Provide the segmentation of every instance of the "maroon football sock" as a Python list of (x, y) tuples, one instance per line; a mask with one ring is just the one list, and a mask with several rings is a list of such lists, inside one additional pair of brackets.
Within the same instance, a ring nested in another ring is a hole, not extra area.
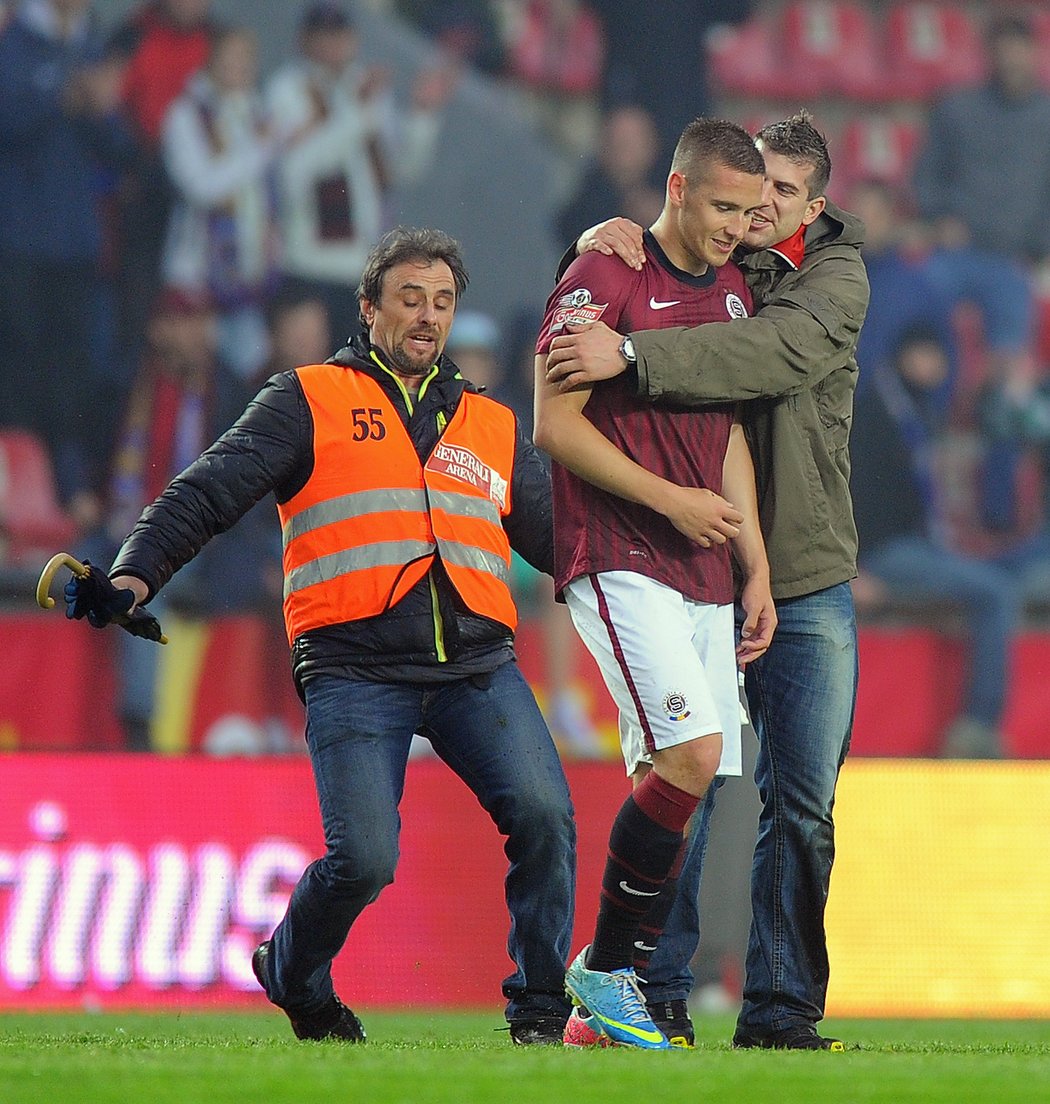
[(656, 902), (682, 848), (684, 828), (699, 802), (699, 798), (674, 786), (651, 770), (622, 805), (612, 827), (595, 933), (586, 964), (589, 969), (607, 972), (632, 966), (641, 925)]
[(637, 936), (633, 943), (634, 953), (633, 965), (637, 974), (642, 977), (646, 976), (652, 955), (663, 932), (674, 903), (679, 877), (687, 849), (688, 840), (684, 838), (671, 868), (658, 896), (640, 923)]

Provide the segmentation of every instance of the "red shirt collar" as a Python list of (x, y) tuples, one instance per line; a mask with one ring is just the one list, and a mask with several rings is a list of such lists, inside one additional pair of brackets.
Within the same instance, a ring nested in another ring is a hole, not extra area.
[(801, 224), (792, 236), (775, 245), (768, 247), (771, 251), (782, 257), (793, 269), (797, 269), (804, 258), (805, 248), (804, 238), (806, 226)]

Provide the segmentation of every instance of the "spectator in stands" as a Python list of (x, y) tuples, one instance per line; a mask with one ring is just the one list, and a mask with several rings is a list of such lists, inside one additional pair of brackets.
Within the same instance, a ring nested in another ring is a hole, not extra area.
[(102, 233), (97, 207), (99, 170), (120, 168), (132, 158), (132, 137), (119, 112), (121, 66), (105, 56), (87, 0), (23, 0), (0, 30), (0, 382), (5, 397), (0, 421), (36, 432), (52, 453), (60, 495), (84, 521), (90, 514), (94, 484), (105, 466), (105, 407), (81, 399), (92, 394), (95, 382), (90, 351), (93, 330), (94, 286), (100, 260)]
[(948, 357), (950, 379), (956, 376), (955, 340), (952, 325), (952, 308), (938, 286), (932, 282), (917, 250), (907, 239), (907, 219), (900, 199), (892, 185), (884, 181), (871, 179), (853, 185), (846, 207), (861, 219), (865, 227), (865, 240), (861, 250), (870, 286), (868, 311), (858, 340), (857, 357), (861, 370), (858, 380), (858, 390), (866, 389), (871, 380), (865, 369), (890, 360), (906, 331), (922, 323), (931, 330)]
[(609, 111), (604, 117), (595, 162), (585, 174), (576, 193), (557, 217), (556, 228), (561, 241), (573, 241), (580, 226), (590, 226), (602, 221), (608, 211), (618, 211), (643, 226), (651, 225), (663, 207), (663, 182), (659, 170), (659, 136), (654, 118), (640, 106), (622, 106)]
[(904, 332), (892, 357), (865, 367), (871, 376), (867, 389), (857, 395), (851, 440), (853, 502), (861, 549), (855, 592), (860, 607), (874, 608), (889, 595), (918, 603), (947, 601), (960, 606), (967, 620), (969, 653), (962, 712), (946, 732), (941, 754), (961, 758), (994, 758), (1004, 754), (1000, 729), (1009, 674), (1010, 648), (1022, 618), (1022, 590), (1018, 571), (1046, 553), (1032, 544), (1021, 544), (992, 558), (960, 553), (949, 502), (950, 481), (958, 478), (944, 432), (950, 395), (948, 354), (937, 332), (920, 324)]
[(627, 0), (602, 0), (599, 9), (604, 20), (607, 58), (603, 102), (606, 109), (626, 104), (639, 105), (655, 119), (658, 130), (657, 162), (662, 165), (669, 163), (681, 132), (694, 117), (710, 113), (711, 104), (707, 78), (707, 61), (704, 46), (705, 37), (718, 25), (739, 23), (750, 17), (752, 0)]
[(211, 0), (150, 0), (133, 11), (112, 36), (109, 50), (125, 60), (122, 94), (123, 107), (134, 129), (138, 144), (137, 157), (121, 182), (119, 210), (119, 291), (121, 322), (119, 338), (131, 371), (141, 350), (150, 308), (158, 290), (161, 252), (174, 193), (162, 159), (160, 146), (163, 121), (173, 101), (184, 92), (188, 80), (207, 63), (215, 27), (210, 14)]
[[(578, 661), (581, 645), (564, 604), (556, 603), (550, 580), (515, 553), (512, 558), (512, 583), (515, 599), (523, 615), (539, 620), (543, 651), (542, 688), (535, 687), (548, 726), (563, 754), (579, 758), (597, 758), (607, 754), (578, 681)], [(500, 328), (491, 317), (480, 311), (460, 310), (453, 324), (445, 350), (465, 377), (514, 410), (524, 434), (531, 438), (533, 421), (534, 335), (541, 321), (528, 312), (520, 321), (531, 328), (515, 335), (507, 362), (512, 370), (508, 373), (503, 358)], [(527, 377), (529, 387), (520, 386)]]
[(295, 288), (284, 288), (276, 294), (267, 307), (268, 328), (270, 335), (270, 358), (257, 382), (257, 391), (269, 376), (307, 364), (325, 362), (333, 346), (326, 305), (322, 299)]
[(165, 240), (162, 271), (165, 284), (195, 298), (209, 296), (219, 315), (219, 356), (244, 379), (253, 376), (268, 357), (264, 306), (277, 281), (278, 243), (273, 178), (280, 147), (256, 91), (256, 45), (254, 33), (242, 28), (228, 28), (214, 34), (207, 67), (192, 78), (185, 91), (172, 105), (162, 127), (163, 158), (177, 194)]
[(1022, 395), (1033, 383), (1034, 300), (1029, 264), (1050, 259), (1050, 221), (1046, 216), (1046, 202), (1050, 192), (1050, 94), (1039, 86), (1036, 41), (1030, 21), (1020, 12), (993, 16), (986, 37), (990, 75), (987, 83), (949, 93), (930, 110), (924, 145), (915, 166), (914, 183), (920, 214), (933, 225), (934, 249), (928, 261), (928, 273), (953, 300), (978, 304), (990, 353), (992, 376)]
[[(1050, 191), (1050, 94), (1039, 86), (1037, 45), (1030, 19), (1019, 12), (993, 16), (986, 35), (990, 79), (984, 84), (948, 94), (931, 112), (925, 145), (916, 164), (915, 185), (921, 213), (933, 223), (935, 247), (928, 261), (929, 274), (955, 302), (972, 302), (979, 307), (988, 351), (987, 386), (999, 408), (1023, 409), (1030, 404), (1040, 369), (1034, 360), (1035, 298), (1031, 266), (1050, 259), (1050, 228), (1045, 217), (1045, 200)], [(1006, 531), (1018, 525), (1019, 504), (1015, 492), (1024, 450), (1006, 436), (992, 443), (986, 464), (980, 509), (984, 522)]]
[(542, 127), (568, 156), (576, 158), (590, 153), (596, 146), (599, 114), (598, 105), (604, 66), (604, 39), (602, 23), (592, 6), (580, 0), (529, 0), (512, 8), (517, 17), (513, 19), (508, 30), (507, 72), (528, 96)]
[(443, 0), (439, 4), (429, 0), (396, 0), (395, 10), (435, 41), (450, 58), (486, 74), (499, 75), (504, 69), (503, 43), (499, 24), (490, 0)]
[(506, 374), (499, 355), (500, 343), (500, 328), (494, 318), (482, 311), (466, 309), (458, 311), (447, 341), (447, 351), (464, 377), (501, 401), (505, 401), (503, 394), (506, 382)]
[(123, 57), (126, 65), (122, 93), (127, 112), (143, 142), (154, 153), (160, 141), (163, 121), (172, 103), (184, 91), (189, 78), (205, 65), (209, 56), (212, 36), (216, 28), (211, 16), (211, 0), (150, 0), (134, 11), (112, 36), (109, 47), (111, 51)]
[[(207, 295), (196, 298), (170, 289), (155, 303), (147, 328), (147, 344), (133, 381), (118, 434), (104, 527), (87, 539), (79, 552), (94, 563), (107, 563), (145, 505), (154, 499), (172, 478), (195, 459), (204, 446), (234, 421), (249, 396), (245, 385), (219, 363), (216, 356), (217, 316)], [(149, 751), (159, 653), (154, 643), (122, 632), (117, 639), (120, 717), (128, 750)], [(236, 573), (223, 564), (224, 548), (218, 544), (207, 560), (198, 559), (165, 591), (164, 606), (196, 614), (217, 611), (216, 595), (225, 595), (226, 586), (258, 577), (241, 562)]]
[(282, 275), (326, 303), (333, 336), (343, 342), (357, 326), (356, 290), (366, 256), (387, 227), (390, 188), (419, 181), (431, 162), (440, 126), (440, 109), (453, 91), (454, 79), (449, 70), (424, 72), (415, 85), (413, 103), (406, 113), (400, 112), (389, 90), (387, 73), (378, 67), (366, 67), (358, 61), (359, 38), (345, 9), (332, 0), (320, 0), (305, 9), (300, 25), (300, 56), (275, 74), (267, 89), (268, 108), (277, 133), (289, 139), (278, 164), (279, 213), (283, 242)]

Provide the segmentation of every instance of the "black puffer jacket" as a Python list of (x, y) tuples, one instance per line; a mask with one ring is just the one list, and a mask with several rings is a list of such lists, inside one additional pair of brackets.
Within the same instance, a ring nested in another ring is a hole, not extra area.
[[(136, 576), (148, 585), (151, 597), (215, 535), (229, 528), (271, 490), (284, 503), (303, 488), (313, 466), (313, 426), (309, 407), (294, 371), (273, 376), (235, 424), (149, 506), (124, 542), (109, 573)], [(292, 660), (297, 686), (315, 673), (350, 673), (378, 680), (428, 683), (484, 674), (513, 657), (512, 635), (505, 626), (467, 610), (437, 561), (431, 575), (438, 608), (436, 612), (429, 578), (422, 581), (396, 605), (379, 616), (306, 632), (293, 643)], [(331, 361), (366, 372), (382, 386), (398, 410), (421, 459), (429, 456), (440, 436), (439, 413), (445, 426), (450, 421), (465, 390), (474, 390), (446, 356), (411, 413), (395, 380), (367, 358), (368, 346), (364, 342), (343, 348)], [(550, 479), (532, 445), (518, 429), (512, 481), (513, 512), (504, 522), (511, 546), (538, 570), (551, 574), (553, 553)], [(436, 634), (439, 616), (444, 658)]]

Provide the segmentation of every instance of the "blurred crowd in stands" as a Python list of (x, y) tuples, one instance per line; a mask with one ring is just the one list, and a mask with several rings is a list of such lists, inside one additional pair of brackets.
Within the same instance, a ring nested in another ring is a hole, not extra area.
[[(589, 225), (618, 213), (648, 225), (663, 205), (663, 172), (681, 128), (698, 113), (719, 113), (754, 127), (808, 105), (829, 137), (834, 169), (830, 196), (866, 221), (871, 304), (862, 336), (852, 452), (862, 558), (855, 594), (863, 616), (952, 619), (972, 642), (967, 694), (944, 745), (949, 753), (996, 755), (1012, 642), (1024, 620), (1050, 608), (1047, 457), (1050, 439), (1050, 11), (1036, 3), (939, 3), (862, 0), (364, 0), (305, 0), (273, 71), (259, 71), (266, 19), (239, 25), (219, 0), (151, 0), (114, 16), (105, 3), (88, 0), (10, 0), (0, 21), (0, 579), (7, 598), (22, 592), (48, 553), (65, 547), (104, 564), (144, 504), (231, 422), (269, 374), (330, 355), (358, 325), (355, 290), (366, 253), (399, 217), (397, 188), (426, 180), (440, 152), (441, 125), (468, 76), (504, 98), (541, 135), (560, 168), (547, 231), (558, 251)], [(163, 601), (197, 614), (274, 611), (280, 591), (280, 544), (272, 504), (264, 504), (167, 589)], [(463, 308), (448, 349), (463, 371), (531, 422), (532, 350), (549, 283), (508, 318)], [(545, 625), (548, 717), (566, 749), (589, 755), (603, 751), (574, 683), (575, 640), (549, 586), (518, 565), (522, 604)], [(357, 23), (362, 8), (428, 45), (406, 95), (368, 55)], [(121, 703), (130, 746), (143, 746), (153, 696)], [(125, 667), (152, 662), (142, 642), (129, 640)], [(506, 197), (511, 242), (515, 196)]]

